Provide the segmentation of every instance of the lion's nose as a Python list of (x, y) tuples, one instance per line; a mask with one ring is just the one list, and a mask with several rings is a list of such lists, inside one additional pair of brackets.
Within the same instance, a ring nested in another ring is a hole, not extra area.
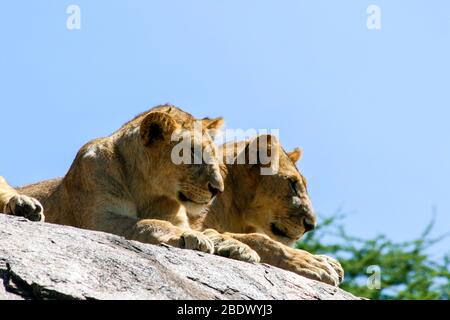
[(304, 217), (303, 220), (303, 225), (305, 229), (305, 233), (312, 230), (316, 227), (316, 223), (315, 219), (308, 217)]
[(215, 169), (209, 177), (208, 186), (209, 191), (211, 192), (213, 196), (217, 195), (219, 192), (223, 192), (224, 190), (224, 181), (219, 169), (217, 168)]
[(211, 183), (209, 183), (208, 186), (208, 188), (212, 195), (212, 197), (215, 197), (220, 191), (221, 193), (221, 190), (211, 185)]

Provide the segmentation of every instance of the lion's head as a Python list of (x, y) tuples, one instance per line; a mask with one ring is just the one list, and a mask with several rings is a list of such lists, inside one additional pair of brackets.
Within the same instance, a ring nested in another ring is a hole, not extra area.
[(158, 177), (152, 181), (152, 189), (163, 196), (171, 198), (184, 206), (191, 212), (199, 212), (220, 192), (224, 191), (224, 182), (220, 170), (217, 155), (217, 149), (213, 141), (213, 134), (223, 123), (223, 118), (197, 120), (190, 114), (170, 105), (164, 105), (152, 109), (148, 112), (137, 117), (139, 124), (139, 135), (148, 161), (147, 170), (151, 171), (152, 177)]
[[(301, 158), (301, 150), (297, 149), (286, 153), (274, 135), (260, 135), (253, 140), (237, 143), (234, 164), (229, 169), (229, 179), (233, 179), (234, 193), (242, 196), (233, 198), (240, 215), (240, 223), (244, 224), (243, 231), (264, 233), (274, 239), (288, 245), (292, 245), (306, 232), (314, 228), (316, 224), (316, 217), (307, 190), (307, 182), (294, 164)], [(268, 163), (260, 158), (261, 154), (269, 155), (272, 160), (278, 163)], [(249, 161), (251, 153), (255, 150), (259, 152), (253, 164)], [(262, 169), (272, 167), (271, 174), (262, 174)], [(240, 157), (246, 159), (245, 164), (238, 164), (236, 160)]]

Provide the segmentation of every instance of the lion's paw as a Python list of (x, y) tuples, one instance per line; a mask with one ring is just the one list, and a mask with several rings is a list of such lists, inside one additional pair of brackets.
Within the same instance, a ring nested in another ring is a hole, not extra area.
[(257, 263), (260, 262), (260, 258), (256, 251), (252, 249), (247, 245), (239, 241), (232, 239), (228, 239), (223, 241), (216, 245), (216, 249), (215, 253), (221, 256), (237, 260), (253, 263), (253, 262)]
[(338, 262), (329, 257), (317, 256), (301, 250), (295, 250), (296, 252), (291, 258), (288, 264), (288, 269), (298, 274), (314, 280), (320, 281), (337, 287), (341, 282), (343, 278), (343, 271)]
[(344, 270), (339, 262), (335, 259), (329, 256), (323, 255), (316, 255), (316, 257), (320, 257), (326, 260), (331, 267), (335, 270), (339, 277), (339, 283), (343, 283), (342, 282), (344, 279)]
[(186, 249), (196, 250), (204, 252), (214, 254), (214, 245), (212, 241), (208, 237), (202, 233), (197, 231), (190, 230), (183, 233), (180, 238), (180, 247)]
[(9, 200), (9, 201), (5, 206), (4, 213), (7, 214), (24, 217), (32, 221), (44, 221), (45, 217), (44, 216), (44, 212), (43, 207), (38, 200), (24, 195), (16, 195)]

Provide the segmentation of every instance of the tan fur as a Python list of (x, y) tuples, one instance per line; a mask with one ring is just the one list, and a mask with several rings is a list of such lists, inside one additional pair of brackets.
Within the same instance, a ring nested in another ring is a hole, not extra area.
[(210, 187), (223, 192), (223, 182), (213, 141), (208, 134), (208, 130), (217, 130), (223, 119), (203, 119), (203, 141), (194, 140), (194, 144), (204, 152), (209, 152), (212, 162), (208, 164), (191, 165), (187, 164), (176, 165), (171, 162), (171, 150), (178, 141), (171, 141), (171, 135), (175, 129), (185, 129), (192, 136), (195, 117), (171, 105), (165, 105), (156, 107), (139, 115), (108, 137), (96, 139), (88, 143), (80, 149), (70, 169), (64, 178), (41, 182), (14, 190), (4, 180), (0, 180), (1, 200), (7, 203), (13, 194), (27, 195), (40, 201), (45, 208), (46, 220), (48, 222), (113, 233), (135, 240), (148, 243), (166, 243), (179, 247), (213, 252), (213, 244), (203, 233), (189, 229), (186, 208), (193, 212), (200, 212), (214, 196), (210, 191)]
[[(244, 243), (252, 249), (259, 255), (261, 262), (266, 263), (289, 270), (310, 278), (326, 282), (333, 285), (338, 285), (343, 277), (343, 270), (337, 261), (328, 257), (313, 255), (305, 251), (292, 248), (295, 243), (307, 230), (305, 223), (311, 228), (316, 224), (316, 218), (307, 191), (306, 181), (295, 166), (295, 161), (299, 161), (301, 154), (300, 148), (286, 154), (275, 137), (271, 137), (269, 147), (279, 152), (279, 171), (273, 175), (260, 175), (260, 165), (238, 164), (228, 164), (224, 170), (225, 180), (225, 191), (214, 200), (201, 217), (190, 216), (192, 226), (198, 230), (203, 230), (214, 241), (216, 253), (220, 254), (219, 250), (224, 250), (222, 244), (229, 242), (230, 238)], [(250, 141), (245, 142), (231, 143), (219, 147), (225, 157), (237, 158), (242, 152), (248, 152)], [(273, 223), (278, 230), (274, 234)], [(295, 190), (291, 185), (295, 183)], [(245, 246), (242, 250), (247, 250)]]

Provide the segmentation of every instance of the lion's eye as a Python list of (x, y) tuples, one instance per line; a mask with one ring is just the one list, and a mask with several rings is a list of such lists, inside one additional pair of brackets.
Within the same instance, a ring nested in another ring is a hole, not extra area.
[(289, 179), (289, 181), (290, 187), (292, 192), (296, 195), (298, 194), (298, 185), (297, 181), (293, 179)]

